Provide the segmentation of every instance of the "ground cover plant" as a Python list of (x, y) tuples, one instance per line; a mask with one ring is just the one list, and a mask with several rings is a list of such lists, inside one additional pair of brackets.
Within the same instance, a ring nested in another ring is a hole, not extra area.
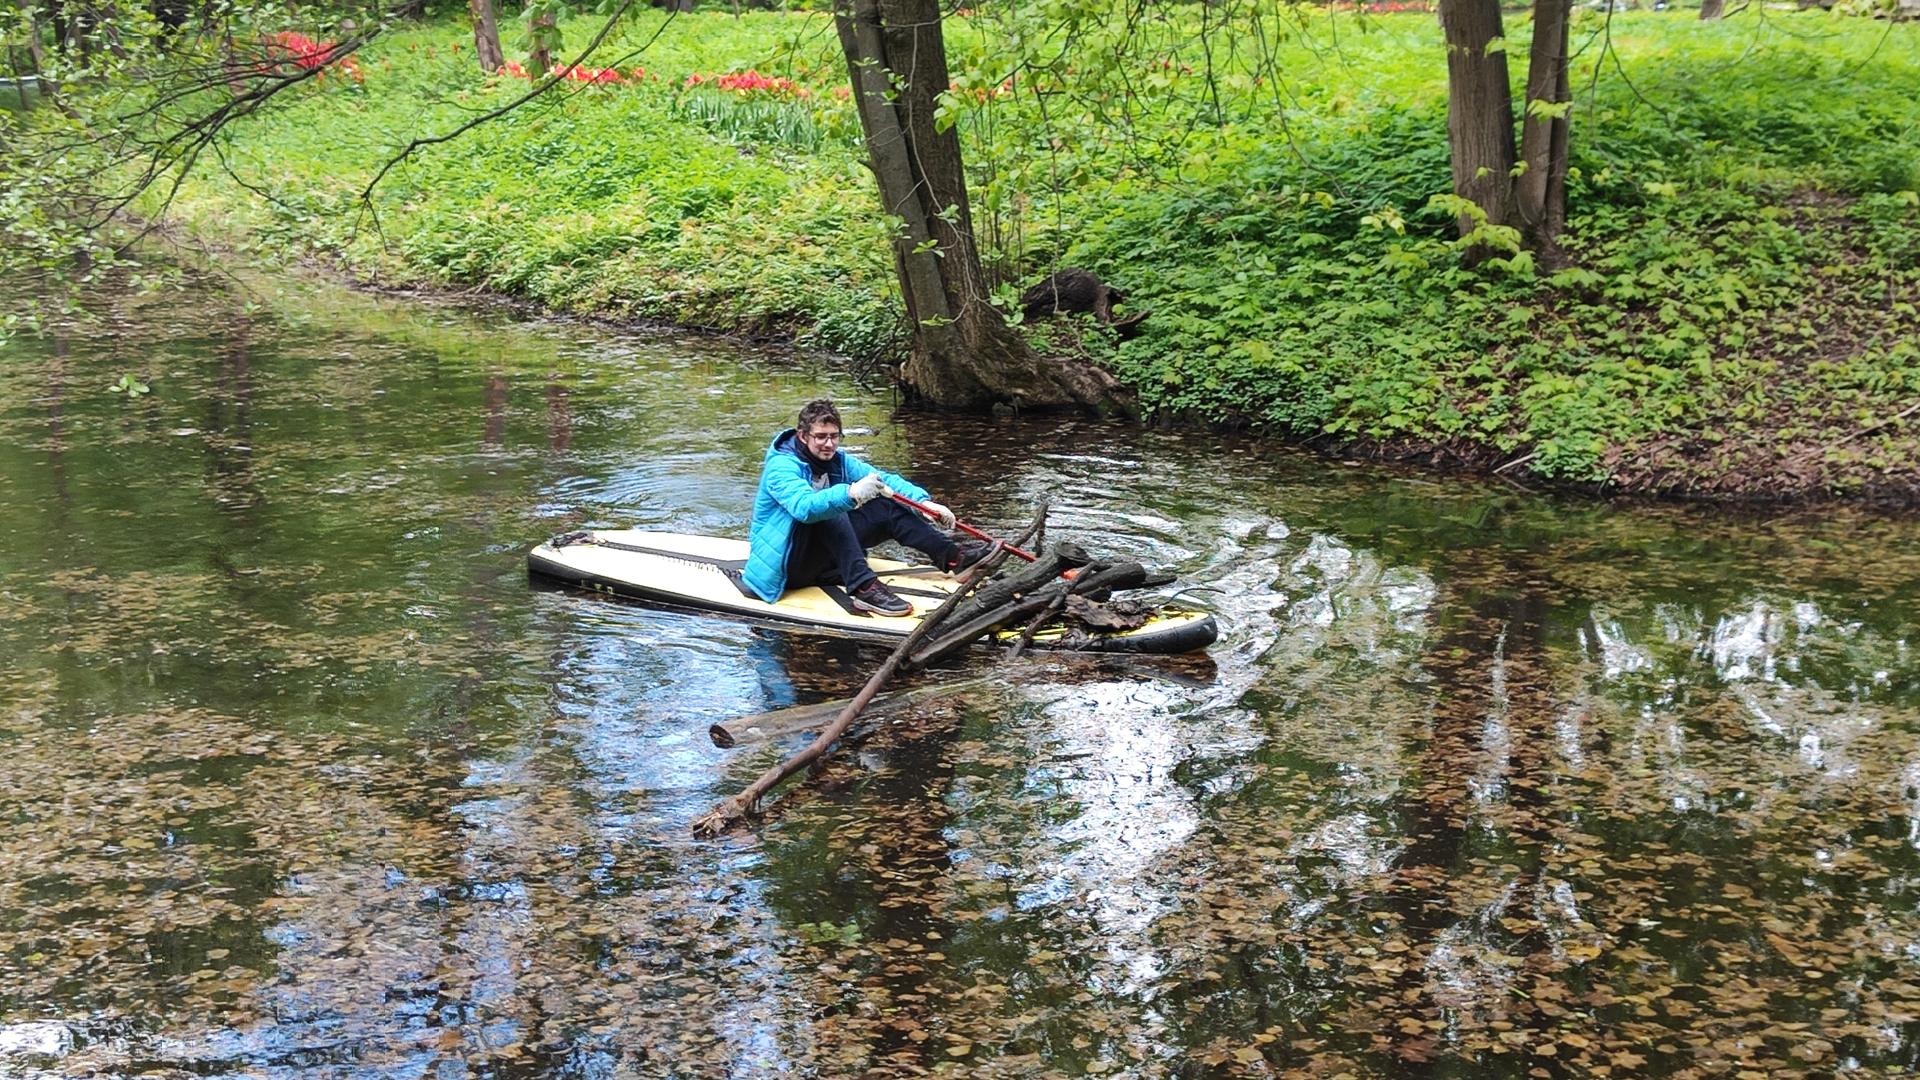
[[(1909, 496), (1920, 487), (1920, 453), (1909, 408), (1920, 370), (1920, 101), (1920, 26), (1755, 9), (1721, 22), (1696, 22), (1690, 12), (1576, 13), (1568, 268), (1545, 276), (1523, 254), (1468, 269), (1453, 238), (1446, 141), (1444, 56), (1432, 15), (1272, 9), (1231, 37), (1201, 32), (1202, 11), (1170, 8), (1087, 32), (1064, 50), (1033, 17), (983, 6), (947, 22), (953, 85), (946, 118), (962, 129), (977, 228), (1001, 305), (1013, 310), (1019, 287), (1064, 264), (1090, 267), (1153, 313), (1124, 343), (1088, 326), (1046, 342), (1093, 354), (1130, 384), (1148, 415), (1258, 425), (1289, 436), (1504, 469), (1503, 476), (1733, 498), (1849, 492)], [(815, 11), (634, 15), (559, 92), (397, 167), (360, 207), (367, 178), (411, 136), (449, 129), (526, 88), (516, 75), (480, 72), (460, 21), (432, 22), (381, 38), (358, 57), (363, 79), (317, 83), (294, 107), (234, 129), (223, 172), (193, 184), (172, 206), (180, 221), (276, 252), (319, 253), (380, 282), (489, 288), (566, 309), (783, 338), (865, 357), (888, 357), (899, 328), (885, 221), (872, 196), (830, 19)], [(585, 20), (561, 27), (571, 42), (591, 32)]]

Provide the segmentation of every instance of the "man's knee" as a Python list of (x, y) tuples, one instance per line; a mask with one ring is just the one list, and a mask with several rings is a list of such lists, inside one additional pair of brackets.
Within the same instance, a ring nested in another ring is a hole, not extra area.
[(804, 527), (809, 531), (807, 546), (812, 550), (823, 553), (830, 559), (836, 559), (850, 547), (860, 547), (861, 540), (853, 524), (846, 515), (839, 515)]
[(849, 512), (846, 518), (864, 546), (870, 547), (886, 540), (897, 539), (905, 520), (902, 515), (908, 513), (905, 508), (890, 500), (875, 499)]

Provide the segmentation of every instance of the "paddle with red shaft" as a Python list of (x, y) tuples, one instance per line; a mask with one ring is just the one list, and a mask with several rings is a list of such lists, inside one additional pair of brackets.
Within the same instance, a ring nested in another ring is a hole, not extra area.
[[(925, 504), (895, 492), (888, 492), (893, 499), (917, 511), (930, 518), (938, 518), (937, 514)], [(996, 542), (994, 537), (966, 523), (955, 520), (955, 528), (979, 540), (991, 543)], [(1016, 546), (1009, 544), (1002, 544), (1008, 552), (1028, 562), (1037, 561), (1037, 556)]]

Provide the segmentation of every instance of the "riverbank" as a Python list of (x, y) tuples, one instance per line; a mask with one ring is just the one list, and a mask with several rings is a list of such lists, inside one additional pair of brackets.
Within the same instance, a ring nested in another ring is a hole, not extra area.
[[(1252, 426), (1318, 446), (1494, 472), (1522, 483), (1720, 500), (1920, 497), (1920, 313), (1920, 103), (1886, 88), (1920, 83), (1920, 27), (1780, 13), (1705, 25), (1680, 12), (1581, 17), (1568, 240), (1576, 268), (1542, 279), (1523, 266), (1458, 267), (1445, 214), (1424, 207), (1447, 183), (1442, 52), (1430, 16), (1311, 16), (1262, 61), (1207, 78), (1177, 26), (1144, 71), (1061, 73), (1042, 99), (999, 82), (994, 23), (950, 19), (956, 115), (974, 172), (975, 224), (1003, 279), (1002, 303), (1054, 265), (1089, 266), (1152, 312), (1138, 338), (1118, 343), (1090, 330), (1083, 343), (1165, 421)], [(757, 336), (874, 359), (899, 345), (886, 228), (859, 163), (830, 25), (818, 13), (694, 14), (618, 65), (620, 84), (583, 84), (407, 161), (376, 188), (370, 214), (356, 202), (368, 179), (405, 139), (444, 131), (522, 90), (524, 82), (481, 78), (457, 22), (428, 25), (382, 40), (361, 59), (364, 81), (334, 80), (277, 114), (236, 129), (227, 173), (198, 179), (173, 204), (175, 221), (273, 259), (316, 255), (373, 285), (492, 291), (566, 312)], [(625, 28), (605, 56), (632, 55), (665, 17), (648, 13)], [(1125, 130), (1090, 119), (1122, 100), (1133, 110)], [(773, 76), (719, 89), (720, 77), (749, 70)], [(1111, 96), (1120, 77), (1138, 81), (1135, 97)]]

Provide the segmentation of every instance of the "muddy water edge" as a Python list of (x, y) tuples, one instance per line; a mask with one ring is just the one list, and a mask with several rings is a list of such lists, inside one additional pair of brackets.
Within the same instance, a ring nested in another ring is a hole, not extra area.
[[(1760, 514), (1555, 500), (1487, 484), (1344, 466), (1246, 437), (1161, 433), (1093, 422), (910, 414), (829, 363), (745, 346), (381, 300), (301, 282), (92, 296), (95, 318), (15, 341), (0, 359), (0, 1076), (1330, 1076), (1880, 1076), (1920, 1068), (1920, 523), (1839, 509)], [(1014, 527), (1048, 498), (1052, 535), (1173, 569), (1224, 628), (1207, 661), (1108, 669), (1038, 664), (913, 717), (850, 752), (757, 831), (696, 842), (687, 824), (790, 747), (713, 748), (704, 733), (715, 719), (850, 693), (884, 650), (529, 586), (523, 555), (540, 538), (582, 526), (742, 534), (764, 446), (805, 398), (841, 400), (854, 450), (915, 478), (983, 526)]]

